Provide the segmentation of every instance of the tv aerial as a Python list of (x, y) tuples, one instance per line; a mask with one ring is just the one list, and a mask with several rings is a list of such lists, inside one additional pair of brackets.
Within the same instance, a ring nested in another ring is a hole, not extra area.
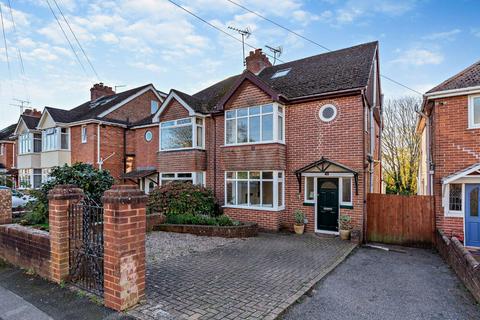
[(280, 57), (283, 51), (283, 50), (282, 46), (274, 47), (267, 45), (265, 45), (273, 54), (274, 59), (273, 64), (274, 66), (276, 62), (276, 59)]
[(243, 59), (243, 63), (244, 67), (246, 65), (245, 54), (245, 39), (249, 39), (248, 38), (252, 33), (248, 27), (245, 29), (241, 29), (231, 26), (228, 27), (228, 28), (235, 31), (241, 35), (242, 41), (242, 47)]

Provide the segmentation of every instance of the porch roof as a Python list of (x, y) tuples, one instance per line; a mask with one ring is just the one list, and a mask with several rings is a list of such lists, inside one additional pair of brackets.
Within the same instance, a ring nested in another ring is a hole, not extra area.
[(294, 172), (297, 178), (299, 186), (299, 192), (301, 192), (301, 177), (303, 173), (319, 173), (329, 177), (330, 174), (343, 173), (349, 173), (353, 175), (355, 182), (356, 195), (358, 192), (358, 172), (342, 164), (328, 159), (323, 156), (320, 160), (316, 161), (305, 166), (299, 169)]
[(467, 177), (471, 174), (474, 173), (478, 173), (476, 174), (480, 175), (480, 163), (476, 163), (453, 174), (443, 178), (442, 180), (442, 184), (448, 184), (453, 182), (461, 178)]
[(123, 174), (123, 178), (128, 179), (140, 179), (157, 173), (157, 170), (153, 169), (143, 169), (138, 170), (134, 170), (130, 172)]

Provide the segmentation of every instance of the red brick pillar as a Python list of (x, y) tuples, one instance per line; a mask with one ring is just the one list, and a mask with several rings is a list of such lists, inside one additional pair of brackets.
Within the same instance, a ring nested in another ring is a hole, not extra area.
[(8, 189), (0, 189), (0, 224), (8, 224), (12, 222), (12, 194), (10, 190)]
[(82, 200), (84, 196), (84, 194), (82, 190), (73, 185), (58, 185), (48, 193), (49, 204), (49, 224), (50, 246), (50, 275), (52, 281), (59, 283), (67, 277), (69, 272), (69, 243), (68, 214), (69, 206)]
[(105, 192), (103, 197), (104, 211), (104, 298), (105, 306), (119, 311), (124, 310), (138, 303), (145, 296), (145, 247), (146, 225), (146, 206), (147, 196), (134, 185), (115, 185), (109, 190)]

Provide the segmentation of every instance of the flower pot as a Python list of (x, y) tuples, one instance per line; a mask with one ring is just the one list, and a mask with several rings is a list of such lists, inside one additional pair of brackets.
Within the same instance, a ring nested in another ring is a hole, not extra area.
[(294, 230), (296, 234), (300, 234), (300, 235), (304, 233), (304, 231), (305, 225), (303, 224), (299, 225), (295, 224), (294, 226)]
[(351, 231), (349, 230), (341, 230), (339, 231), (340, 237), (343, 240), (348, 240), (350, 239), (350, 235)]

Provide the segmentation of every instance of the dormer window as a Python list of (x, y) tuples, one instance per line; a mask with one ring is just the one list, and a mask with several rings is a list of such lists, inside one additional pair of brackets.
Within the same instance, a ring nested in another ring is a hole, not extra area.
[(290, 72), (291, 68), (287, 68), (289, 69), (284, 69), (276, 71), (272, 76), (271, 79), (279, 78), (285, 76)]
[(469, 99), (469, 108), (468, 112), (469, 124), (469, 128), (480, 128), (480, 95), (476, 95), (478, 96), (471, 96)]
[(169, 121), (160, 123), (160, 150), (162, 151), (197, 148), (204, 148), (204, 119), (193, 117), (191, 118), (187, 118)]

